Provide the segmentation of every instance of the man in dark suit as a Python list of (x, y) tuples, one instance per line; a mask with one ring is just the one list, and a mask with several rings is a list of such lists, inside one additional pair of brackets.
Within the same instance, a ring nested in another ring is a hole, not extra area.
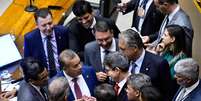
[(201, 97), (201, 82), (199, 78), (199, 65), (194, 59), (190, 58), (186, 58), (186, 59), (181, 60), (176, 63), (174, 68), (176, 75), (175, 73), (175, 77), (176, 79), (178, 84), (180, 85), (180, 89), (178, 91), (175, 95), (172, 101), (200, 101)]
[[(58, 56), (62, 50), (67, 49), (68, 47), (68, 31), (65, 27), (61, 26), (54, 26), (51, 12), (46, 8), (42, 8), (35, 12), (34, 17), (36, 22), (37, 28), (30, 32), (25, 35), (24, 40), (24, 57), (33, 57), (39, 59), (48, 70), (50, 78), (51, 77), (53, 77), (59, 70), (60, 72), (60, 64), (58, 60)], [(49, 45), (52, 48), (48, 48)], [(47, 50), (52, 50), (51, 52)], [(51, 53), (51, 57), (50, 55)]]
[(17, 101), (48, 101), (47, 96), (47, 94), (43, 88), (45, 86), (47, 86), (48, 82), (48, 75), (47, 71), (45, 67), (40, 61), (33, 58), (25, 58), (21, 63), (21, 67), (23, 71), (24, 76), (24, 80), (20, 83), (20, 87), (18, 92), (17, 95)]
[(73, 51), (71, 50), (65, 50), (60, 54), (59, 58), (63, 65), (64, 65), (63, 70), (58, 75), (58, 76), (62, 76), (66, 78), (68, 78), (67, 79), (69, 83), (70, 88), (70, 92), (67, 98), (68, 100), (69, 101), (74, 101), (76, 99), (82, 99), (82, 98), (84, 95), (89, 97), (94, 95), (94, 88), (95, 88), (97, 84), (97, 80), (95, 72), (93, 68), (92, 67), (82, 66), (80, 60), (79, 56)]
[(164, 18), (164, 16), (156, 7), (153, 1), (154, 0), (131, 0), (131, 1), (125, 4), (122, 4), (124, 5), (119, 7), (124, 7), (124, 9), (122, 9), (123, 14), (125, 14), (133, 10), (134, 10), (132, 25), (132, 27), (134, 27), (140, 32), (142, 36), (148, 36), (152, 34), (153, 34), (158, 31), (162, 22)]
[(103, 81), (107, 80), (107, 73), (106, 75), (105, 70), (103, 62), (105, 55), (106, 55), (110, 52), (113, 52), (118, 50), (118, 43), (117, 39), (114, 39), (113, 35), (113, 31), (111, 27), (111, 26), (108, 25), (107, 22), (103, 21), (98, 21), (95, 26), (95, 35), (96, 41), (90, 42), (85, 45), (84, 56), (85, 64), (93, 67), (96, 71), (96, 75), (99, 81), (103, 82)]
[(152, 35), (143, 37), (144, 42), (150, 42), (155, 41), (152, 44), (152, 46), (156, 46), (161, 40), (163, 38), (161, 38), (164, 33), (164, 30), (167, 25), (177, 25), (182, 26), (185, 31), (185, 33), (183, 33), (185, 37), (186, 51), (188, 56), (191, 57), (192, 55), (192, 48), (193, 34), (193, 30), (189, 16), (182, 10), (178, 3), (178, 0), (154, 0), (154, 1), (156, 5), (162, 13), (166, 14), (166, 16), (162, 23), (160, 27), (160, 30), (156, 33)]
[(161, 57), (146, 51), (143, 47), (144, 46), (142, 40), (139, 35), (139, 33), (131, 29), (129, 29), (127, 30), (122, 32), (119, 36), (119, 49), (128, 57), (130, 62), (130, 66), (129, 71), (132, 73), (143, 73), (148, 75), (149, 76), (150, 76), (152, 82), (155, 87), (160, 90), (160, 91), (164, 97), (164, 101), (169, 101), (168, 99), (172, 98), (171, 93), (173, 93), (170, 89), (172, 82), (170, 78), (170, 74), (168, 62)]
[(119, 32), (120, 32), (116, 25), (115, 24), (112, 20), (101, 17), (95, 16), (93, 15), (93, 11), (91, 6), (90, 3), (84, 0), (77, 0), (73, 6), (72, 10), (76, 17), (69, 22), (69, 24), (67, 24), (67, 28), (68, 27), (70, 31), (69, 38), (69, 48), (75, 51), (80, 57), (82, 61), (84, 60), (83, 57), (83, 53), (85, 44), (91, 41), (93, 41), (95, 40), (93, 28), (97, 21), (99, 21), (103, 20), (107, 22), (110, 25), (114, 32), (114, 36), (117, 37)]
[(115, 82), (114, 89), (116, 93), (117, 97), (117, 101), (128, 101), (127, 92), (126, 94), (125, 88), (127, 88), (126, 84), (127, 80), (127, 79), (131, 73), (129, 71), (128, 73), (129, 67), (129, 62), (127, 58), (123, 53), (119, 52), (113, 52), (115, 53), (111, 53), (106, 56), (104, 60), (104, 64), (106, 65), (106, 69), (108, 76), (110, 76)]

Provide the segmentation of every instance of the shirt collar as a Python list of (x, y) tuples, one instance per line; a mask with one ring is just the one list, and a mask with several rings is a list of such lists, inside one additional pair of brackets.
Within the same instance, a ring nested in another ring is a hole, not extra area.
[[(114, 38), (112, 38), (112, 43), (109, 49), (108, 50), (112, 52), (115, 52), (116, 50), (116, 43)], [(100, 46), (100, 51), (104, 53), (105, 49), (101, 47)]]
[(127, 81), (127, 79), (131, 74), (129, 71), (127, 76), (128, 77), (126, 77), (121, 81), (118, 83), (118, 85), (120, 88), (118, 92), (118, 94), (126, 83)]
[[(65, 71), (63, 71), (64, 76), (67, 78), (68, 82), (73, 82), (71, 81), (75, 78), (73, 77), (72, 77), (65, 73)], [(82, 75), (81, 74), (76, 77), (76, 78), (80, 78)]]
[[(40, 32), (42, 39), (46, 39), (47, 35), (40, 31)], [(53, 29), (52, 35), (50, 36), (52, 36), (51, 40), (55, 40), (55, 33)]]
[(174, 15), (179, 11), (180, 7), (178, 4), (177, 6), (172, 13), (170, 13), (168, 17), (169, 21), (171, 21)]
[(93, 17), (93, 22), (91, 26), (89, 27), (92, 29), (93, 29), (96, 23), (95, 17)]
[(141, 67), (142, 63), (144, 59), (145, 54), (145, 50), (143, 49), (141, 56), (135, 61), (135, 64), (139, 67)]
[(193, 91), (199, 84), (199, 80), (200, 81), (199, 79), (196, 83), (191, 86), (186, 88), (186, 91), (189, 92)]

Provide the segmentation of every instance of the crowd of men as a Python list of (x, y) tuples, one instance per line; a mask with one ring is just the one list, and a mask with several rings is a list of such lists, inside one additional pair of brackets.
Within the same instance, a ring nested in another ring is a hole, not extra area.
[(177, 0), (132, 0), (116, 7), (116, 11), (121, 12), (124, 14), (134, 10), (132, 26), (124, 31), (120, 31), (113, 20), (100, 16), (94, 14), (90, 3), (84, 0), (76, 0), (72, 8), (72, 12), (77, 16), (71, 20), (66, 26), (54, 25), (53, 22), (52, 14), (48, 8), (41, 8), (34, 13), (34, 16), (37, 28), (28, 33), (24, 37), (24, 58), (20, 63), (23, 73), (23, 81), (20, 82), (20, 88), (14, 91), (1, 94), (1, 99), (6, 101), (6, 98), (16, 95), (18, 101), (201, 101), (201, 85), (199, 77), (199, 65), (192, 57), (192, 52), (193, 30), (190, 19), (186, 13), (181, 8)]

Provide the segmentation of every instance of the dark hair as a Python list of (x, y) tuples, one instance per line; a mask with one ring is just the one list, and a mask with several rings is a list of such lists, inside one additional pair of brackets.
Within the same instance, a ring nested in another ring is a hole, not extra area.
[(111, 25), (110, 27), (109, 24), (105, 21), (101, 20), (103, 21), (97, 21), (94, 27), (96, 31), (101, 32), (107, 32), (109, 30), (111, 33), (112, 31)]
[(168, 32), (171, 37), (175, 37), (174, 47), (173, 54), (176, 54), (182, 51), (185, 53), (186, 53), (185, 48), (186, 50), (185, 46), (184, 42), (185, 44), (185, 32), (183, 28), (184, 27), (182, 27), (178, 25), (169, 25), (167, 26), (166, 27), (166, 28)]
[(117, 97), (116, 99), (116, 95), (114, 89), (112, 85), (108, 84), (105, 83), (105, 84), (98, 85), (94, 90), (94, 95), (97, 100), (98, 101), (116, 101)]
[(52, 14), (48, 8), (42, 8), (38, 9), (34, 14), (34, 17), (37, 24), (37, 21), (39, 17), (46, 18), (48, 15), (49, 13), (52, 17)]
[(124, 31), (119, 34), (119, 36), (123, 36), (124, 40), (125, 38), (126, 44), (129, 48), (130, 47), (139, 48), (139, 49), (143, 48), (144, 45), (140, 36), (138, 32), (132, 29), (128, 29)]
[(121, 71), (126, 72), (129, 70), (129, 62), (127, 58), (123, 53), (119, 52), (112, 52), (114, 53), (109, 53), (109, 54), (105, 56), (104, 61), (104, 65), (107, 65), (109, 68), (114, 69), (117, 67), (121, 70)]
[(24, 78), (26, 82), (29, 82), (29, 79), (36, 80), (38, 80), (39, 77), (37, 76), (44, 71), (45, 66), (38, 60), (31, 57), (29, 57), (24, 59), (23, 59), (20, 64), (24, 74)]
[(75, 15), (80, 17), (81, 16), (85, 15), (86, 13), (90, 13), (91, 15), (92, 11), (93, 11), (91, 6), (90, 3), (84, 0), (77, 0), (73, 6), (72, 10)]
[(146, 101), (162, 101), (161, 96), (161, 95), (157, 89), (156, 89), (152, 86), (145, 86), (141, 88), (140, 91), (142, 94), (142, 98)]
[(166, 2), (170, 4), (178, 4), (178, 0), (158, 0), (159, 4), (164, 4)]

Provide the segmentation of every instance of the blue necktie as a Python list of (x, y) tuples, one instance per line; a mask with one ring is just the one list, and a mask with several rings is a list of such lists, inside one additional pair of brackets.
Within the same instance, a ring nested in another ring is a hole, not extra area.
[(137, 66), (138, 65), (134, 62), (133, 61), (132, 66), (131, 73), (135, 74), (135, 69)]

